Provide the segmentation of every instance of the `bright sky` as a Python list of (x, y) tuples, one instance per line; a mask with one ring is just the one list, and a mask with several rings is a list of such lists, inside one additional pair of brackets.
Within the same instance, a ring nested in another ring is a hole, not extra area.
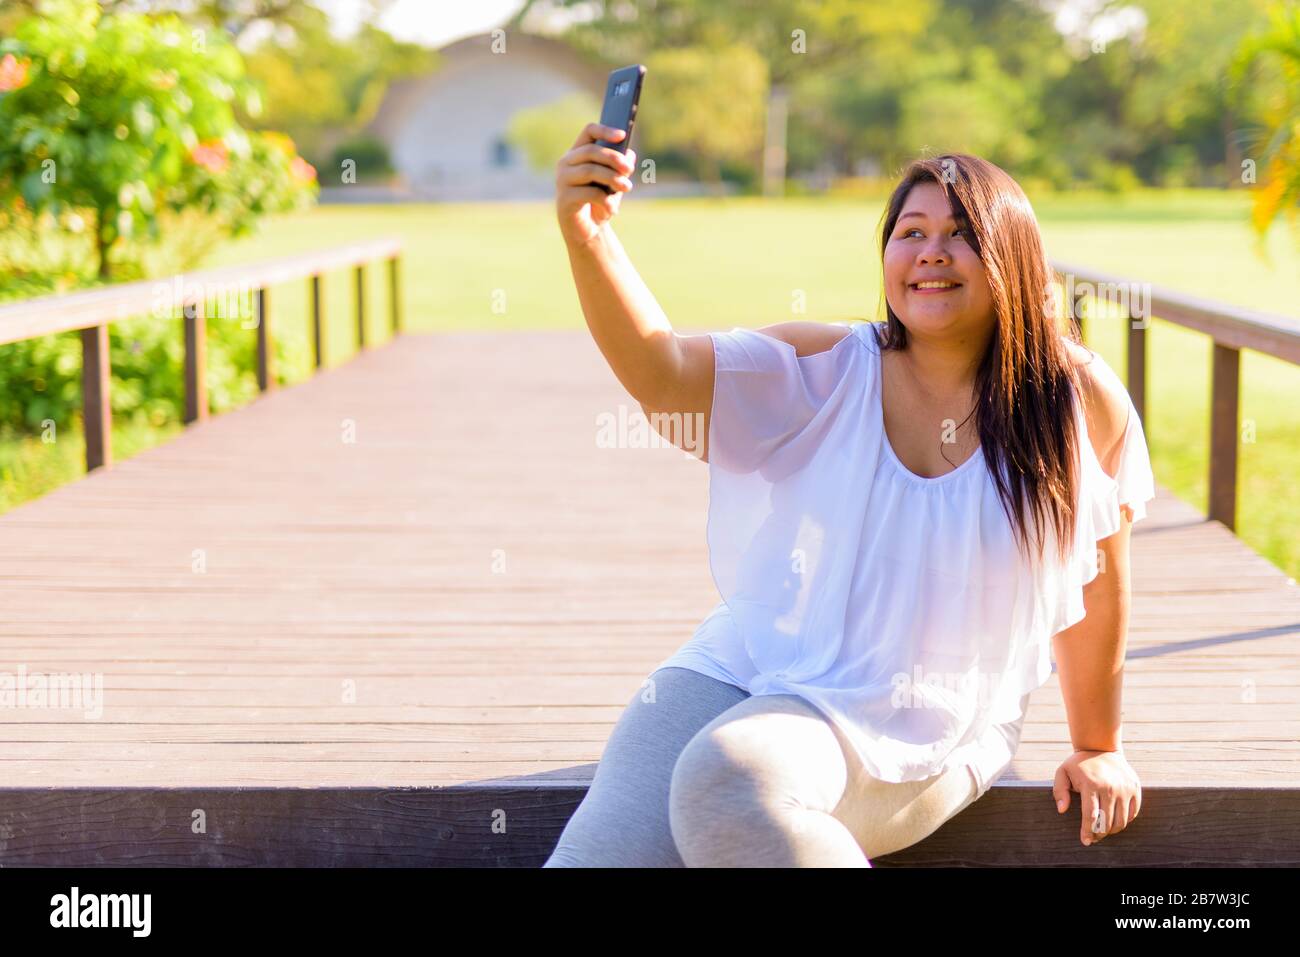
[[(500, 25), (522, 6), (522, 0), (395, 0), (379, 20), (379, 25), (398, 39), (438, 47), (463, 37), (481, 33)], [(1109, 41), (1134, 30), (1141, 30), (1146, 18), (1137, 7), (1123, 7), (1103, 17), (1094, 19), (1103, 0), (1039, 0), (1054, 15), (1057, 28), (1064, 33), (1075, 33), (1092, 21), (1087, 31), (1096, 38)], [(314, 0), (315, 4), (329, 13), (339, 35), (346, 35), (353, 31), (367, 8), (363, 0)], [(537, 11), (563, 21), (570, 21), (581, 16), (581, 11)]]
[[(379, 20), (379, 25), (399, 39), (437, 47), (463, 37), (483, 32), (500, 25), (523, 5), (521, 0), (396, 0)], [(359, 0), (315, 0), (316, 5), (330, 13), (338, 33), (347, 34), (354, 29), (365, 9), (365, 4)]]

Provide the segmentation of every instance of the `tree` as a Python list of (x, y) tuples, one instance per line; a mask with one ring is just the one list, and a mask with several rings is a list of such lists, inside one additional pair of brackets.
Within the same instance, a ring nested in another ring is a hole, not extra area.
[[(853, 64), (862, 71), (885, 70), (903, 56), (911, 44), (919, 40), (940, 13), (939, 0), (912, 0), (908, 3), (870, 2), (863, 0), (671, 0), (595, 0), (558, 0), (560, 6), (594, 8), (593, 18), (570, 29), (567, 39), (586, 52), (627, 63), (647, 59), (654, 50), (696, 48), (704, 58), (719, 49), (749, 46), (766, 66), (767, 117), (783, 117), (786, 111), (779, 105), (799, 83), (842, 64)], [(714, 147), (706, 142), (698, 147), (708, 153)], [(785, 135), (778, 133), (771, 142), (783, 142)], [(684, 104), (672, 103), (671, 115)]]
[(1264, 84), (1271, 92), (1265, 109), (1271, 132), (1257, 143), (1259, 159), (1250, 158), (1246, 160), (1259, 178), (1252, 214), (1252, 225), (1261, 240), (1277, 217), (1284, 212), (1294, 227), (1297, 221), (1297, 207), (1300, 203), (1300, 5), (1279, 6), (1271, 10), (1269, 30), (1245, 39), (1233, 63), (1231, 74), (1236, 89), (1241, 92), (1247, 84), (1248, 71), (1270, 64), (1280, 73), (1280, 82)]
[(535, 172), (544, 172), (556, 165), (558, 158), (571, 148), (575, 130), (580, 129), (600, 112), (600, 102), (590, 93), (576, 92), (562, 98), (515, 112), (510, 118), (506, 138), (510, 145), (520, 151), (528, 165)]
[(241, 235), (264, 213), (290, 209), (311, 201), (316, 172), (299, 158), (287, 138), (246, 132), (234, 119), (233, 103), (250, 92), (239, 53), (220, 31), (194, 31), (174, 16), (153, 17), (135, 13), (105, 14), (90, 0), (42, 0), (34, 14), (20, 21), (12, 37), (0, 41), (0, 130), (0, 202), (56, 218), (90, 213), (100, 280), (113, 276), (113, 250), (118, 241), (142, 236), (154, 242), (162, 238), (163, 214), (198, 210), (208, 215), (222, 233)]
[(366, 22), (355, 35), (345, 40), (333, 36), (327, 15), (310, 5), (298, 11), (283, 32), (269, 35), (250, 49), (247, 56), (248, 73), (263, 92), (264, 113), (247, 119), (250, 124), (287, 131), (307, 156), (324, 163), (340, 140), (359, 134), (375, 114), (392, 80), (435, 70), (440, 59), (436, 52), (415, 44), (398, 41), (384, 31)]
[[(303, 0), (99, 0), (98, 7), (106, 14), (131, 13), (174, 13), (189, 22), (219, 28), (237, 41), (255, 26), (265, 24), (275, 25), (290, 22), (307, 3)], [(8, 33), (11, 25), (36, 12), (43, 4), (43, 0), (0, 0), (0, 34)], [(371, 6), (385, 6), (393, 0), (371, 0)]]
[(742, 162), (753, 157), (762, 143), (766, 70), (762, 60), (750, 47), (735, 44), (706, 50), (696, 47), (663, 50), (647, 57), (647, 75), (654, 75), (653, 101), (671, 104), (671, 121), (648, 125), (645, 152), (657, 155), (669, 150), (687, 157), (697, 176), (717, 186), (721, 183), (721, 163)]

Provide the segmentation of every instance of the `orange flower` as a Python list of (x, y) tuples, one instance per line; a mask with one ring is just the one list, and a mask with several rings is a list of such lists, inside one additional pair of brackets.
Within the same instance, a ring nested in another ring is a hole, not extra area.
[(265, 142), (279, 150), (287, 156), (293, 156), (296, 152), (296, 147), (292, 139), (287, 135), (277, 131), (264, 131), (261, 134)]
[(191, 159), (198, 165), (215, 174), (219, 174), (225, 172), (229, 165), (229, 153), (225, 144), (220, 140), (209, 140), (201, 143), (191, 151)]
[(291, 172), (294, 178), (300, 181), (306, 182), (315, 181), (317, 174), (317, 170), (300, 156), (295, 156), (291, 163)]
[(5, 55), (0, 61), (0, 93), (9, 92), (20, 88), (27, 83), (30, 60), (20, 60), (11, 53)]

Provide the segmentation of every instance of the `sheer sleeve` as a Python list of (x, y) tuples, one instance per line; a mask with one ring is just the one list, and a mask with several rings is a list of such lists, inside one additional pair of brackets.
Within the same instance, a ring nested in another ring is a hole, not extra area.
[[(1104, 470), (1095, 453), (1082, 410), (1078, 415), (1082, 465), (1074, 546), (1061, 581), (1055, 619), (1049, 633), (1054, 634), (1081, 621), (1086, 615), (1082, 588), (1100, 574), (1101, 566), (1097, 544), (1119, 531), (1122, 526), (1121, 506), (1125, 506), (1132, 512), (1132, 521), (1137, 522), (1147, 516), (1146, 503), (1155, 497), (1154, 478), (1142, 423), (1130, 396), (1128, 400), (1128, 414), (1116, 473), (1112, 476)], [(1093, 361), (1099, 363), (1099, 373), (1121, 389), (1127, 398), (1127, 391), (1113, 371), (1096, 355)]]
[(1145, 503), (1153, 498), (1155, 494), (1153, 473), (1143, 427), (1136, 409), (1130, 399), (1129, 406), (1129, 415), (1118, 472), (1114, 478), (1118, 505), (1127, 505), (1132, 512), (1132, 521), (1136, 522), (1146, 516)]
[(846, 368), (846, 343), (855, 337), (852, 331), (830, 349), (810, 356), (798, 357), (794, 345), (755, 330), (737, 327), (728, 332), (710, 332), (715, 358), (715, 381), (709, 433), (709, 461), (715, 467), (734, 474), (747, 474), (768, 466), (790, 469), (797, 463), (779, 460), (781, 450), (790, 450), (802, 433), (815, 427)]
[(1144, 431), (1139, 415), (1121, 380), (1099, 355), (1094, 355), (1098, 375), (1108, 382), (1111, 389), (1125, 396), (1128, 412), (1117, 469), (1113, 476), (1107, 473), (1098, 460), (1092, 443), (1085, 430), (1079, 434), (1086, 440), (1084, 473), (1096, 481), (1084, 490), (1090, 493), (1094, 522), (1095, 542), (1103, 539), (1119, 530), (1121, 523), (1120, 506), (1127, 506), (1132, 513), (1132, 521), (1137, 522), (1146, 516), (1146, 502), (1155, 497), (1154, 478)]
[(844, 606), (856, 560), (866, 499), (859, 477), (873, 474), (874, 447), (863, 431), (870, 419), (869, 354), (859, 330), (852, 330), (829, 350), (800, 358), (792, 345), (758, 332), (739, 328), (712, 335), (717, 363), (709, 437), (709, 502), (707, 532), (710, 567), (719, 592), (757, 670), (790, 678), (797, 662), (811, 674), (835, 653), (844, 624)]

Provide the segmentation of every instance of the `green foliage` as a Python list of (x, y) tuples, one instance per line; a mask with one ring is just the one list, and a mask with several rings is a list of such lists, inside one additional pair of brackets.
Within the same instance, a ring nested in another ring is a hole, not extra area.
[[(245, 131), (235, 120), (234, 103), (252, 95), (238, 52), (220, 30), (192, 29), (173, 16), (151, 17), (127, 11), (106, 16), (89, 0), (40, 0), (0, 43), (0, 189), (0, 301), (63, 292), (109, 279), (137, 279), (189, 269), (220, 239), (247, 234), (262, 216), (308, 205), (316, 190), (315, 173), (283, 134)], [(113, 411), (126, 419), (161, 425), (178, 422), (182, 405), (180, 322), (141, 316), (109, 326)], [(81, 406), (79, 334), (74, 332), (0, 346), (0, 424), (12, 429), (41, 429), (48, 420), (67, 429)], [(208, 321), (214, 347), (208, 354), (209, 393), (216, 409), (246, 396), (253, 359), (248, 331), (235, 329), (241, 318), (215, 316)]]
[(647, 76), (654, 76), (653, 87), (647, 87), (645, 109), (657, 118), (646, 124), (645, 154), (655, 155), (662, 150), (676, 150), (696, 158), (694, 173), (712, 181), (721, 179), (720, 164), (752, 159), (762, 147), (768, 68), (759, 55), (747, 46), (735, 44), (708, 48), (696, 46), (659, 51), (646, 58)]
[(923, 150), (969, 152), (1008, 168), (1019, 168), (1032, 153), (1032, 143), (1024, 133), (1023, 108), (1018, 111), (1014, 84), (1004, 83), (1005, 77), (996, 75), (996, 65), (989, 65), (995, 75), (981, 78), (983, 82), (949, 79), (919, 86), (902, 94), (898, 141), (911, 153), (918, 154)]
[[(647, 62), (652, 51), (744, 45), (755, 51), (767, 66), (768, 82), (790, 89), (787, 147), (791, 174), (832, 163), (844, 175), (862, 161), (893, 171), (924, 149), (962, 149), (985, 156), (1021, 178), (1062, 187), (1092, 185), (1114, 190), (1133, 182), (1223, 186), (1225, 162), (1234, 158), (1235, 141), (1267, 112), (1266, 103), (1237, 104), (1225, 74), (1240, 40), (1266, 24), (1268, 9), (1280, 0), (1104, 0), (1096, 4), (1069, 4), (1077, 21), (1065, 35), (1054, 24), (1057, 5), (1027, 0), (928, 0), (922, 3), (870, 3), (857, 0), (772, 0), (759, 6), (745, 0), (628, 0), (618, 3), (557, 0), (563, 7), (595, 8), (595, 15), (569, 31), (565, 39), (608, 62)], [(1094, 45), (1093, 35), (1137, 12), (1147, 19), (1123, 36)], [(654, 102), (664, 116), (676, 117), (681, 104), (676, 98)], [(708, 142), (696, 144), (696, 169), (708, 166)], [(650, 74), (646, 97), (657, 93), (658, 75)], [(646, 114), (646, 132), (657, 124)]]
[(1279, 4), (1271, 9), (1268, 28), (1244, 40), (1232, 64), (1231, 74), (1237, 90), (1254, 83), (1265, 91), (1262, 112), (1266, 121), (1262, 133), (1250, 144), (1252, 155), (1246, 161), (1256, 166), (1256, 185), (1252, 222), (1257, 242), (1262, 242), (1273, 222), (1284, 213), (1300, 237), (1300, 4)]
[(1100, 156), (1093, 160), (1088, 168), (1088, 181), (1096, 185), (1103, 190), (1113, 193), (1123, 193), (1135, 190), (1142, 186), (1141, 180), (1131, 168), (1121, 163), (1110, 162)]
[(554, 167), (560, 157), (572, 147), (576, 131), (581, 129), (586, 123), (599, 119), (601, 104), (594, 95), (582, 91), (538, 106), (518, 111), (510, 119), (506, 136), (507, 141), (522, 153), (531, 169), (539, 173)]
[[(184, 403), (183, 374), (184, 350), (182, 318), (143, 316), (113, 322), (109, 327), (112, 408), (115, 422), (159, 427), (180, 426)], [(12, 430), (38, 432), (49, 419), (61, 430), (70, 428), (82, 410), (80, 332), (68, 332), (0, 346), (0, 426)], [(255, 396), (255, 335), (252, 303), (247, 296), (236, 310), (227, 311), (216, 302), (209, 308), (206, 322), (209, 345), (206, 374), (210, 406), (218, 412), (236, 407)], [(285, 360), (294, 345), (279, 337), (276, 341), (277, 352)]]
[[(313, 175), (305, 165), (296, 165), (291, 143), (248, 134), (234, 121), (235, 100), (251, 95), (238, 51), (219, 31), (190, 29), (174, 16), (153, 17), (132, 13), (103, 14), (90, 0), (42, 0), (37, 13), (19, 22), (12, 36), (0, 41), (0, 146), (0, 202), (61, 218), (69, 212), (85, 215), (98, 257), (98, 277), (108, 279), (128, 248), (117, 244), (134, 240), (163, 242), (164, 213), (200, 209), (218, 220), (225, 232), (239, 236), (266, 212), (296, 208), (311, 200)], [(139, 258), (127, 262), (138, 272)]]
[(355, 171), (359, 181), (384, 176), (393, 173), (387, 146), (384, 142), (373, 136), (364, 135), (355, 137), (343, 142), (335, 149), (332, 160), (332, 169), (337, 172), (342, 170), (344, 163), (350, 161), (355, 164)]
[(248, 124), (285, 131), (297, 142), (304, 155), (320, 165), (332, 159), (331, 137), (341, 130), (355, 136), (371, 121), (392, 81), (429, 72), (439, 63), (436, 52), (415, 44), (400, 42), (372, 24), (363, 24), (355, 36), (342, 40), (332, 34), (327, 16), (313, 5), (301, 4), (288, 18), (285, 31), (270, 34), (247, 55), (248, 76), (257, 84), (265, 108), (261, 114), (247, 116)]

